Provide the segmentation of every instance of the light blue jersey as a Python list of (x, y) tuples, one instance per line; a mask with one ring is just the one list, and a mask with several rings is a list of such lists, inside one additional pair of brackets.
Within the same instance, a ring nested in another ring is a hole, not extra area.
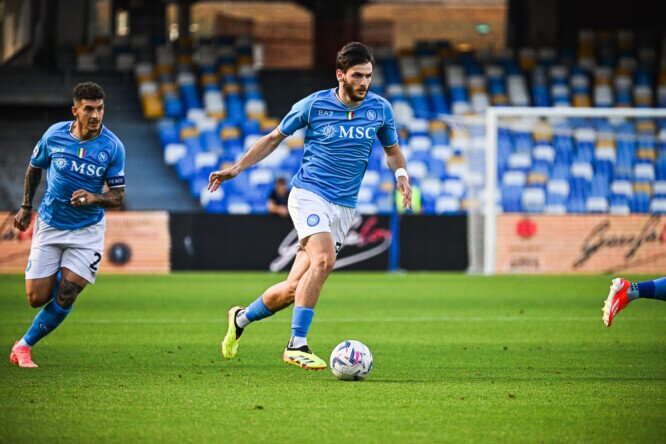
[(317, 92), (296, 103), (278, 126), (278, 130), (285, 136), (290, 136), (300, 128), (306, 127), (303, 161), (300, 168), (290, 183), (294, 186), (308, 190), (335, 204), (354, 208), (374, 141), (376, 136), (384, 147), (395, 146), (398, 142), (393, 111), (387, 100), (369, 91), (361, 104), (355, 107), (350, 107), (342, 103), (336, 94), (337, 88)]
[(98, 136), (91, 140), (81, 141), (75, 138), (70, 132), (73, 121), (56, 123), (49, 128), (35, 147), (30, 162), (33, 167), (47, 169), (46, 192), (39, 208), (39, 216), (47, 224), (61, 230), (71, 230), (83, 228), (98, 223), (105, 215), (104, 209), (95, 205), (75, 207), (71, 206), (71, 197), (74, 191), (81, 189), (97, 194), (102, 193), (105, 181), (110, 188), (123, 187), (125, 183), (124, 173), (125, 153), (124, 146), (116, 136), (104, 126)]

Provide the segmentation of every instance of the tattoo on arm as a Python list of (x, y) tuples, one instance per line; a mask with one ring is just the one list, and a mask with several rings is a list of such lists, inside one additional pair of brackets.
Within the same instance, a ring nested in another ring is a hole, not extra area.
[(37, 189), (40, 183), (42, 175), (42, 169), (33, 167), (32, 165), (29, 165), (25, 175), (24, 184), (24, 189), (22, 205), (25, 206), (31, 206)]
[(96, 194), (96, 201), (95, 205), (105, 208), (121, 208), (124, 197), (125, 191), (124, 187), (120, 187), (118, 188), (111, 188), (108, 192), (101, 194)]

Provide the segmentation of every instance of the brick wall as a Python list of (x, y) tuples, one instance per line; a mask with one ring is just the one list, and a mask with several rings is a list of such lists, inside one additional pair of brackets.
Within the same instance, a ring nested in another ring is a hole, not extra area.
[[(385, 4), (377, 3), (366, 5), (362, 10), (363, 27), (361, 31), (362, 40), (372, 46), (391, 46), (397, 49), (411, 48), (418, 40), (449, 40), (453, 43), (467, 43), (479, 48), (499, 49), (504, 47), (507, 9), (504, 0), (450, 0), (437, 3)], [(235, 29), (234, 21), (243, 22), (250, 21), (254, 41), (264, 45), (265, 66), (272, 69), (291, 68), (311, 68), (313, 63), (313, 16), (308, 10), (292, 3), (250, 2), (218, 2), (195, 4), (192, 10), (192, 20), (198, 24), (203, 36), (226, 31), (218, 26), (222, 22)], [(491, 32), (487, 35), (478, 34), (474, 26), (483, 22), (490, 26)]]
[[(453, 43), (467, 43), (479, 48), (501, 49), (505, 46), (506, 35), (505, 31), (506, 23), (507, 8), (501, 5), (482, 7), (470, 6), (416, 4), (409, 5), (391, 4), (372, 4), (363, 8), (362, 14), (363, 20), (384, 20), (393, 22), (394, 26), (393, 46), (398, 49), (411, 48), (415, 42), (421, 40), (449, 40)], [(475, 27), (478, 23), (485, 23), (489, 25), (491, 30), (490, 34), (482, 35), (477, 33)]]

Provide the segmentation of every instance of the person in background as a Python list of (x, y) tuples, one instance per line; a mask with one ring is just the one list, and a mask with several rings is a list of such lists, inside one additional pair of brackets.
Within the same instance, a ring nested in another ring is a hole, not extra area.
[(267, 206), (268, 212), (282, 217), (289, 217), (288, 205), (289, 191), (287, 185), (285, 177), (278, 177), (275, 182), (274, 188), (268, 199)]

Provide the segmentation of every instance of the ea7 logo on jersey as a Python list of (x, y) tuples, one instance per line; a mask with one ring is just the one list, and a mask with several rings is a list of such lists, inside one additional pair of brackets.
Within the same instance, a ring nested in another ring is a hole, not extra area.
[(351, 126), (347, 128), (341, 125), (340, 128), (339, 138), (358, 139), (373, 139), (376, 134), (376, 130), (374, 127), (364, 128), (360, 126)]
[(88, 164), (83, 162), (79, 165), (76, 161), (72, 160), (71, 164), (72, 163), (70, 171), (74, 171), (82, 175), (91, 176), (102, 177), (106, 167), (98, 167), (93, 164)]

